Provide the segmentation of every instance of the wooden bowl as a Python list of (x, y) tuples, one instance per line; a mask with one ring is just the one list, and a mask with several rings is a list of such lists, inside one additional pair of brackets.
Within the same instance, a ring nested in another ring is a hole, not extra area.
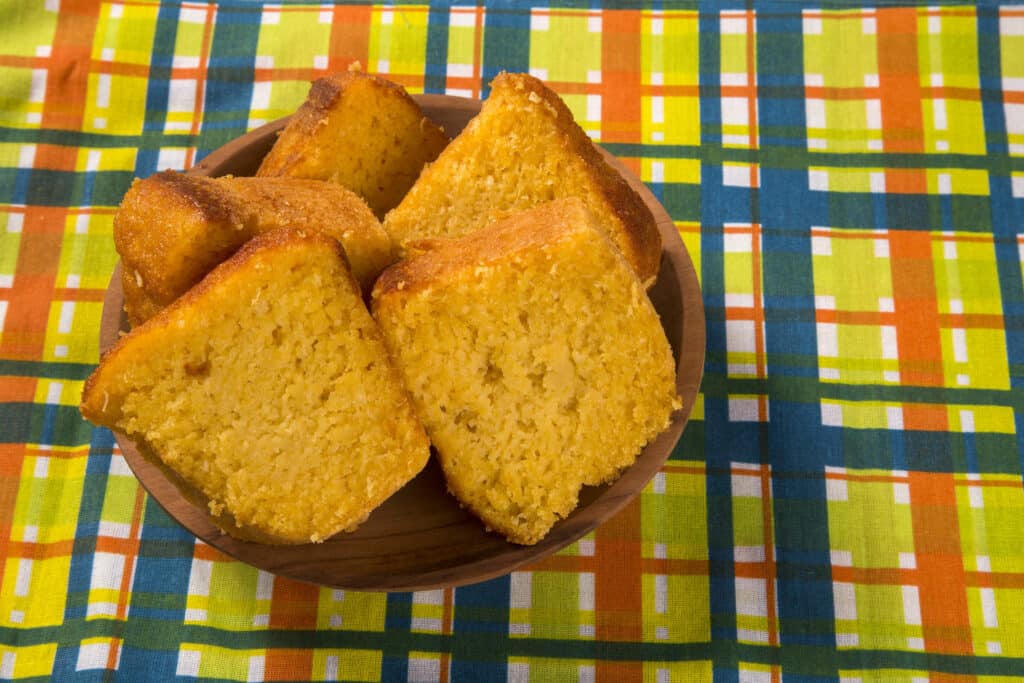
[[(705, 344), (705, 320), (700, 289), (691, 260), (669, 215), (645, 186), (616, 159), (604, 152), (605, 157), (640, 194), (655, 215), (665, 248), (659, 278), (649, 294), (659, 314), (677, 362), (677, 387), (683, 401), (682, 409), (674, 413), (670, 427), (648, 446), (618, 480), (610, 485), (583, 488), (578, 508), (535, 546), (517, 546), (490, 532), (447, 493), (440, 468), (433, 459), (426, 469), (373, 513), (353, 534), (339, 534), (323, 543), (292, 546), (273, 546), (238, 540), (223, 533), (211, 520), (204, 506), (195, 504), (123, 434), (115, 435), (125, 459), (149, 494), (179, 523), (207, 543), (240, 560), (264, 570), (292, 578), (340, 588), (366, 590), (419, 590), (472, 583), (502, 575), (570, 544), (615, 514), (640, 492), (668, 458), (682, 432), (693, 405), (702, 376)], [(198, 163), (189, 173), (207, 176), (252, 175), (287, 121), (283, 119), (261, 127), (223, 146)], [(480, 101), (436, 95), (422, 95), (415, 98), (428, 116), (454, 137), (479, 110)], [(105, 352), (128, 327), (122, 311), (123, 295), (119, 271), (115, 273), (105, 299), (101, 330), (101, 350)]]

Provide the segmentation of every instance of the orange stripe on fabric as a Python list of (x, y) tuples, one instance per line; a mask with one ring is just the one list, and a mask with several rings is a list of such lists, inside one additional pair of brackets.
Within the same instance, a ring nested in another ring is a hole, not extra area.
[(278, 576), (274, 576), (274, 580), (269, 623), (270, 628), (291, 629), (315, 629), (319, 602), (320, 588), (315, 585)]
[(906, 475), (896, 476), (898, 475), (861, 475), (849, 473), (830, 472), (826, 472), (825, 477), (828, 480), (838, 480), (871, 483), (884, 483), (907, 482)]
[[(903, 382), (911, 385), (942, 386), (944, 379), (940, 325), (936, 299), (934, 266), (932, 261), (931, 240), (927, 233), (901, 231), (888, 233), (895, 312), (900, 375)], [(944, 410), (937, 406), (943, 417), (939, 418), (937, 412), (923, 408), (919, 418), (929, 420), (925, 424), (940, 430), (947, 427)], [(909, 417), (913, 424), (920, 425), (917, 415)], [(904, 422), (909, 428), (908, 417), (905, 413)]]
[[(894, 586), (915, 585), (920, 581), (919, 569), (893, 568), (863, 568), (832, 565), (833, 580), (837, 582), (854, 583), (864, 585), (890, 585)], [(1024, 589), (1024, 574), (1005, 572), (988, 572), (968, 571), (963, 573), (965, 586), (977, 588), (1005, 588)]]
[[(20, 477), (24, 459), (25, 449), (23, 444), (0, 444), (0, 558), (11, 557), (9, 547), (11, 543), (11, 532), (14, 515), (14, 510), (20, 485)], [(2, 585), (7, 562), (0, 562), (0, 585)]]
[(201, 542), (196, 542), (194, 549), (194, 558), (202, 560), (220, 562), (238, 562), (235, 559), (223, 553), (214, 547)]
[(331, 9), (333, 19), (330, 32), (328, 70), (332, 73), (348, 67), (353, 61), (359, 61), (364, 68), (368, 68), (369, 44), (369, 32), (372, 8), (368, 6), (335, 6)]
[(1000, 572), (987, 572), (969, 571), (965, 573), (966, 584), (971, 587), (992, 588), (1001, 588), (1024, 589), (1024, 574), (1020, 573)]
[[(0, 403), (17, 402), (33, 402), (38, 380), (36, 377), (28, 377), (0, 376)], [(0, 475), (5, 474), (3, 464), (0, 463)]]
[[(899, 322), (896, 312), (852, 311), (844, 311), (824, 309), (817, 309), (816, 314), (816, 321), (822, 323), (833, 323), (859, 325), (895, 325)], [(945, 328), (955, 327), (960, 328), (1004, 330), (1004, 317), (1000, 314), (962, 314), (938, 313), (938, 319), (940, 327)], [(727, 314), (727, 320), (731, 311), (743, 311), (749, 309), (742, 307), (729, 307)]]
[(63, 230), (54, 231), (54, 224), (63, 227), (66, 211), (59, 208), (39, 207), (27, 213), (21, 237), (13, 289), (10, 293), (3, 334), (0, 340), (0, 357), (15, 360), (38, 360), (42, 358), (48, 319), (49, 305), (53, 298), (53, 291), (63, 237)]
[[(827, 18), (830, 20), (860, 20), (870, 15), (868, 11), (858, 10), (851, 10), (829, 11), (827, 14), (820, 10), (804, 10), (801, 16), (804, 18)], [(917, 12), (927, 16), (962, 17), (968, 17), (972, 18), (976, 16), (975, 12), (971, 10), (961, 10), (941, 8), (920, 8)]]
[(49, 67), (49, 57), (36, 57), (12, 55), (0, 55), (0, 66), (21, 69), (44, 69)]
[[(824, 227), (811, 228), (811, 235), (842, 240), (885, 239), (886, 235), (885, 231), (848, 229), (836, 229)], [(933, 241), (945, 243), (976, 243), (991, 244), (993, 240), (992, 235), (959, 233), (961, 234), (947, 234), (931, 235)]]
[[(640, 545), (641, 515), (640, 499), (636, 498), (595, 532), (595, 554), (597, 565), (594, 584), (595, 636), (598, 641), (637, 642), (643, 638), (642, 566)], [(642, 662), (596, 660), (595, 665), (595, 680), (599, 683), (616, 683), (630, 681), (643, 681)]]
[[(318, 586), (282, 577), (277, 575), (274, 579), (269, 621), (269, 629), (315, 630), (317, 626), (317, 618), (320, 590)], [(296, 650), (268, 648), (265, 657), (265, 680), (310, 679), (312, 675), (313, 659), (312, 650), (304, 649)]]
[[(49, 542), (8, 541), (6, 547), (6, 557), (13, 557), (29, 559), (46, 559), (69, 556), (73, 552), (74, 541), (69, 539), (59, 541)], [(8, 538), (10, 527), (8, 525)]]
[[(917, 50), (917, 10), (912, 8), (881, 9), (877, 13), (877, 53), (881, 102), (883, 150), (887, 152), (911, 153), (924, 151), (922, 115), (920, 104), (922, 97)], [(886, 189), (890, 192), (924, 194), (927, 190), (926, 175), (922, 169), (890, 169), (885, 170)]]
[(668, 473), (682, 473), (699, 475), (703, 475), (707, 472), (703, 466), (690, 466), (667, 463), (661, 467), (661, 471)]
[(966, 595), (966, 579), (963, 563), (953, 475), (941, 473), (909, 472), (909, 483), (913, 532), (923, 636), (926, 651), (957, 654), (969, 654), (973, 652), (971, 627)]
[(308, 649), (267, 648), (264, 667), (263, 681), (311, 680), (313, 651)]
[[(606, 85), (602, 83), (586, 83), (575, 81), (546, 80), (544, 84), (561, 95), (604, 94)], [(698, 97), (700, 92), (698, 86), (673, 85), (662, 85), (640, 84), (639, 93), (644, 96), (659, 96), (676, 97), (680, 96), (693, 97)], [(722, 94), (728, 96), (732, 90), (741, 91), (745, 94), (747, 89), (730, 86), (722, 86)], [(629, 122), (629, 128), (635, 128), (635, 122)]]
[(40, 447), (29, 444), (25, 446), (25, 455), (35, 457), (41, 456), (56, 460), (65, 459), (83, 458), (88, 456), (90, 450), (88, 445), (67, 449), (52, 449), (48, 447)]
[(106, 291), (102, 289), (59, 288), (53, 289), (53, 301), (60, 301), (87, 302), (102, 302), (105, 297)]
[(1022, 485), (1020, 480), (964, 480), (956, 479), (954, 485), (962, 487), (987, 487), (1020, 489)]
[[(664, 559), (642, 558), (641, 563), (641, 574), (658, 574), (680, 576), (706, 576), (709, 569), (709, 562), (704, 560)], [(575, 573), (600, 571), (600, 560), (591, 556), (553, 555), (529, 565), (526, 570), (533, 572), (570, 572)]]
[[(149, 66), (145, 64), (135, 64), (124, 62), (96, 60), (91, 60), (89, 67), (90, 73), (106, 74), (142, 78), (148, 78), (150, 74)], [(197, 78), (199, 73), (197, 68), (175, 68), (176, 77)]]
[[(90, 0), (63, 0), (58, 13), (46, 85), (44, 110), (42, 116), (42, 127), (77, 131), (81, 129), (88, 85), (88, 67), (91, 61), (92, 44), (98, 19), (100, 5)], [(71, 163), (65, 169), (74, 170), (75, 148), (66, 148)]]
[[(442, 635), (447, 635), (452, 633), (453, 618), (453, 608), (454, 590), (446, 587), (443, 591), (443, 605), (441, 631)], [(442, 648), (440, 654), (440, 683), (449, 683), (450, 656), (450, 652), (449, 648)]]
[[(825, 99), (833, 101), (859, 101), (867, 99), (878, 99), (881, 95), (881, 87), (841, 87), (805, 86), (805, 94), (807, 98), (820, 99)], [(921, 95), (926, 98), (935, 98), (954, 99), (966, 101), (980, 101), (980, 91), (975, 88), (971, 88), (944, 86), (925, 86), (920, 88)]]
[(640, 142), (642, 122), (640, 77), (642, 72), (640, 43), (641, 29), (641, 12), (634, 10), (609, 10), (601, 13), (601, 66), (602, 70), (601, 129), (601, 140), (605, 142)]

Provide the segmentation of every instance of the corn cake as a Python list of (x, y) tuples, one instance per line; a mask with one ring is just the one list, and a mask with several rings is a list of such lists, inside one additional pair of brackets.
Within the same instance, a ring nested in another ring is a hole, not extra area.
[(353, 530), (369, 513), (420, 471), (429, 458), (429, 443), (393, 365), (336, 241), (322, 234), (282, 230), (259, 235), (174, 303), (121, 339), (86, 382), (80, 411), (90, 421), (125, 433), (207, 498), (210, 512), (227, 531), (281, 543), (319, 542), (342, 530)]
[(289, 122), (258, 170), (257, 176), (285, 176), (326, 180), (341, 184), (362, 196), (378, 217), (382, 217), (402, 199), (426, 163), (433, 161), (449, 141), (442, 128), (425, 118), (419, 107), (401, 85), (354, 70), (315, 80), (306, 100)]
[(475, 230), (493, 218), (559, 198), (579, 196), (589, 207), (598, 226), (611, 237), (645, 285), (652, 284), (660, 267), (661, 241), (653, 216), (640, 197), (617, 172), (606, 163), (560, 98), (540, 81), (528, 75), (503, 73), (494, 80), (491, 92), (481, 111), (425, 171), (399, 205), (385, 217), (384, 226), (404, 254), (411, 242), (428, 238), (461, 236)]
[(390, 239), (364, 201), (343, 187), (322, 181), (282, 178), (207, 178), (166, 171), (132, 183), (114, 219), (114, 241), (124, 265), (125, 307), (133, 326), (143, 322), (157, 310), (168, 305), (256, 234), (283, 227), (321, 231), (341, 241), (353, 272), (367, 292), (382, 269), (395, 260)]
[(510, 217), (461, 238), (443, 241), (428, 251), (385, 269), (373, 289), (372, 308), (441, 462), (451, 492), (487, 524), (517, 544), (534, 544), (544, 537), (555, 522), (576, 508), (580, 486), (612, 481), (634, 461), (643, 446), (669, 425), (670, 414), (681, 405), (676, 390), (673, 356), (658, 317), (639, 279), (578, 198), (555, 201)]

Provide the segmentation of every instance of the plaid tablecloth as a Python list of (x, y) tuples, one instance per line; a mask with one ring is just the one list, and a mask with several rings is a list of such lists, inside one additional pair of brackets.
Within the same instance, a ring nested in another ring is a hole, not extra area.
[[(0, 14), (0, 679), (122, 679), (579, 681), (996, 680), (1024, 677), (1024, 286), (1024, 8), (984, 6), (804, 8), (793, 2), (654, 4), (655, 9), (595, 9), (592, 2), (563, 2), (546, 10), (508, 1), (488, 7), (330, 5), (60, 0), (3, 0)], [(577, 545), (509, 576), (464, 588), (401, 594), (337, 591), (274, 577), (223, 556), (182, 530), (140, 489), (106, 430), (91, 428), (76, 412), (83, 380), (97, 362), (100, 303), (116, 260), (111, 238), (112, 212), (133, 177), (189, 166), (227, 140), (295, 109), (316, 77), (354, 61), (415, 91), (481, 96), (499, 70), (531, 71), (561, 93), (587, 132), (634, 169), (666, 205), (698, 267), (707, 313), (707, 364), (701, 396), (678, 449), (636, 502)]]

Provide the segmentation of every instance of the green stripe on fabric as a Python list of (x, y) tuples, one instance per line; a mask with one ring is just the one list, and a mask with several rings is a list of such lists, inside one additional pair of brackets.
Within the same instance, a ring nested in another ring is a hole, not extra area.
[(51, 438), (47, 444), (52, 446), (75, 447), (89, 444), (92, 434), (93, 426), (82, 418), (77, 406), (38, 404), (20, 402), (0, 403), (0, 424), (8, 425), (7, 429), (0, 433), (0, 443), (42, 443), (41, 438), (44, 432), (44, 425), (52, 412), (53, 425)]
[[(861, 168), (916, 168), (985, 170), (998, 175), (1024, 170), (1024, 157), (997, 153), (982, 155), (947, 153), (828, 152), (812, 151), (799, 147), (765, 145), (759, 149), (726, 148), (719, 144), (681, 145), (630, 143), (601, 143), (602, 147), (615, 156), (684, 159), (699, 159), (708, 163), (719, 165), (725, 162), (758, 163), (771, 168), (790, 169), (805, 169), (809, 167)], [(0, 142), (27, 144), (49, 144), (72, 147), (160, 149), (166, 147), (215, 147), (237, 137), (242, 131), (231, 128), (205, 130), (198, 136), (153, 131), (135, 135), (117, 135), (43, 128), (37, 129), (0, 127)], [(236, 123), (243, 120), (244, 112), (211, 112), (207, 122)], [(775, 131), (777, 136), (803, 139), (794, 131)]]
[[(185, 625), (177, 627), (173, 644), (194, 643), (233, 649), (266, 648), (271, 641), (274, 648), (317, 649), (353, 648), (360, 649), (381, 649), (385, 643), (405, 642), (409, 650), (433, 652), (450, 651), (452, 639), (460, 639), (460, 652), (481, 661), (503, 660), (507, 657), (539, 657), (620, 661), (686, 661), (715, 659), (717, 664), (734, 666), (740, 662), (781, 664), (788, 673), (820, 674), (837, 669), (906, 669), (982, 675), (1015, 675), (1024, 670), (1024, 658), (956, 655), (892, 650), (841, 650), (820, 646), (785, 644), (776, 647), (720, 641), (700, 643), (642, 643), (520, 638), (496, 638), (492, 632), (461, 632), (456, 635), (393, 632), (284, 630), (270, 631), (227, 631), (203, 626)], [(51, 643), (64, 647), (75, 646), (85, 639), (108, 636), (116, 619), (76, 619), (59, 626), (22, 629), (0, 627), (0, 643), (16, 643), (21, 647)], [(155, 619), (151, 628), (137, 628), (133, 646), (146, 649), (164, 650), (170, 645)]]
[(1000, 175), (1008, 175), (1011, 170), (1024, 170), (1024, 157), (1002, 154), (974, 155), (947, 153), (888, 153), (884, 152), (838, 153), (811, 151), (797, 147), (781, 146), (764, 146), (759, 149), (727, 148), (718, 144), (686, 145), (672, 145), (629, 143), (600, 143), (605, 150), (618, 157), (636, 157), (697, 159), (713, 165), (720, 165), (725, 162), (756, 163), (772, 168), (798, 170), (815, 167), (860, 168), (921, 168), (947, 169), (951, 168), (984, 170)]
[(125, 148), (158, 149), (165, 147), (186, 147), (195, 144), (198, 137), (193, 135), (155, 132), (145, 132), (139, 135), (121, 135), (43, 128), (36, 129), (0, 127), (0, 142), (34, 144), (50, 144), (60, 146), (98, 148)]
[[(773, 378), (770, 385), (772, 399), (777, 400), (810, 403), (822, 400), (865, 401), (904, 403), (979, 405), (1004, 406), (1024, 411), (1024, 394), (1011, 390), (914, 386), (856, 385), (824, 383), (815, 378), (790, 376), (782, 378)], [(768, 380), (751, 378), (728, 378), (721, 374), (705, 373), (701, 389), (708, 398), (727, 398), (731, 395), (768, 393), (769, 385)]]
[(47, 379), (84, 380), (95, 370), (96, 364), (91, 364), (64, 362), (50, 362), (15, 360), (0, 359), (0, 377), (5, 376), (35, 377)]

